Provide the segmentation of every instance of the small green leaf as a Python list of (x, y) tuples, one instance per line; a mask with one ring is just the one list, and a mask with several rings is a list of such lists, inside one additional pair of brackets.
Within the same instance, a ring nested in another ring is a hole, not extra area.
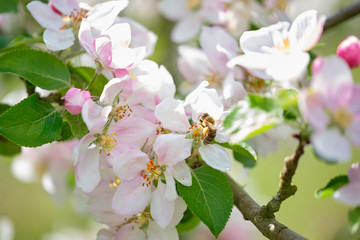
[(21, 146), (33, 147), (40, 146), (58, 139), (60, 135), (62, 126), (62, 120), (60, 115), (51, 104), (40, 101), (37, 94), (34, 94), (29, 97), (21, 101), (21, 102), (10, 108), (0, 115), (0, 134), (7, 138), (9, 140)]
[(179, 193), (183, 198), (191, 212), (195, 214), (203, 223), (207, 225), (216, 238), (219, 235), (225, 226), (230, 216), (233, 205), (233, 196), (229, 182), (223, 173), (208, 166), (203, 166), (192, 171), (192, 185), (188, 187), (177, 182), (177, 188)]
[[(227, 148), (233, 150), (234, 154), (240, 159), (236, 159), (245, 165), (244, 163), (247, 162), (253, 162), (253, 164), (255, 164), (257, 160), (257, 155), (255, 151), (250, 145), (245, 142), (242, 142), (238, 143), (215, 143)], [(252, 164), (246, 163), (246, 165), (251, 165)]]
[(354, 234), (359, 230), (360, 224), (360, 207), (358, 207), (354, 209), (350, 209), (348, 213), (348, 220), (350, 225), (351, 233)]
[(248, 98), (250, 105), (251, 108), (258, 108), (263, 110), (267, 112), (271, 112), (274, 108), (278, 108), (277, 104), (275, 100), (275, 99), (269, 97), (265, 97), (258, 95), (254, 94), (250, 94), (249, 93)]
[(275, 127), (280, 123), (276, 122), (271, 122), (266, 124), (265, 124), (260, 127), (256, 129), (250, 133), (243, 139), (244, 141), (251, 138), (266, 132), (271, 129)]
[(23, 49), (21, 50), (14, 50), (6, 53), (0, 56), (0, 72), (8, 72), (16, 74), (24, 78), (28, 81), (37, 86), (43, 89), (50, 90), (56, 90), (64, 88), (70, 87), (70, 75), (66, 67), (58, 58), (51, 54), (44, 52), (28, 49)]
[[(76, 87), (82, 89), (84, 89), (92, 79), (95, 73), (95, 69), (88, 67), (74, 67), (69, 64), (68, 65), (71, 75), (71, 83)], [(100, 96), (102, 92), (104, 87), (108, 81), (106, 77), (104, 75), (100, 74), (92, 85), (89, 90), (90, 91), (92, 96)]]
[(185, 212), (183, 217), (176, 227), (176, 228), (179, 234), (180, 233), (187, 232), (193, 229), (200, 223), (200, 219), (197, 217), (187, 208)]
[(65, 111), (62, 116), (69, 124), (72, 132), (75, 137), (79, 139), (86, 135), (88, 133), (88, 129), (82, 118), (81, 114), (75, 115), (70, 114), (69, 112)]
[(61, 133), (59, 139), (56, 140), (59, 141), (66, 141), (72, 139), (74, 137), (70, 126), (68, 122), (67, 121), (63, 121), (62, 126)]
[(240, 109), (240, 107), (239, 106), (235, 106), (233, 110), (226, 116), (224, 120), (223, 125), (225, 129), (228, 129), (232, 127), (233, 123), (237, 118), (236, 117), (237, 113)]
[(344, 185), (348, 184), (349, 180), (347, 175), (340, 175), (330, 180), (328, 184), (324, 187), (316, 191), (315, 196), (317, 198), (322, 198), (331, 196), (335, 191)]
[(298, 91), (294, 89), (286, 89), (281, 91), (278, 95), (277, 99), (280, 105), (284, 111), (283, 115), (285, 119), (291, 120), (292, 119), (296, 119), (299, 115), (300, 117), (300, 112), (298, 106), (298, 101), (297, 103), (298, 97)]

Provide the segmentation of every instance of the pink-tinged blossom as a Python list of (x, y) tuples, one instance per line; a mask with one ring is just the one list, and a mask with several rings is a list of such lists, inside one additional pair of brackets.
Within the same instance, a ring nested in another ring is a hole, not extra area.
[[(155, 160), (150, 160), (148, 156), (139, 150), (126, 146), (116, 149), (117, 153), (113, 155), (109, 156), (109, 162), (113, 167), (116, 174), (122, 181), (115, 194), (112, 204), (114, 211), (121, 216), (133, 215), (143, 211), (150, 204), (151, 215), (156, 222), (160, 227), (164, 228), (168, 226), (173, 218), (175, 201), (178, 197), (174, 179), (187, 186), (191, 186), (191, 176), (189, 168), (184, 161), (191, 153), (192, 140), (185, 138), (185, 135), (171, 134), (165, 134), (157, 137), (153, 146)], [(157, 183), (157, 188), (152, 184), (155, 180)], [(162, 183), (162, 180), (166, 180), (166, 184)]]
[(240, 38), (240, 46), (245, 54), (236, 57), (229, 61), (228, 66), (232, 67), (236, 65), (240, 65), (246, 68), (256, 76), (265, 79), (273, 79), (279, 81), (292, 81), (297, 80), (305, 75), (310, 58), (307, 52), (310, 49), (317, 43), (322, 33), (323, 27), (325, 20), (324, 16), (318, 16), (316, 10), (309, 10), (299, 15), (294, 21), (291, 26), (288, 22), (280, 22), (276, 24), (253, 31), (248, 31), (242, 34)]
[(351, 165), (350, 169), (348, 170), (348, 174), (349, 182), (347, 185), (343, 186), (336, 191), (334, 192), (333, 197), (337, 200), (344, 203), (349, 205), (360, 206), (360, 164), (359, 162)]
[(322, 66), (314, 76), (311, 82), (310, 88), (304, 91), (299, 94), (299, 106), (303, 116), (314, 129), (311, 139), (316, 153), (320, 157), (327, 161), (334, 162), (345, 161), (351, 158), (351, 143), (360, 148), (360, 109), (359, 107), (360, 85), (353, 83), (351, 71), (345, 61), (337, 57), (325, 58)]
[(73, 115), (80, 114), (82, 110), (82, 108), (85, 102), (89, 99), (90, 99), (90, 92), (88, 91), (83, 90), (75, 88), (70, 88), (62, 99), (66, 100), (64, 105), (66, 109), (67, 110)]
[(199, 31), (204, 22), (209, 22), (212, 24), (219, 25), (224, 23), (226, 19), (225, 11), (226, 11), (224, 4), (220, 1), (216, 0), (162, 0), (159, 4), (160, 10), (166, 18), (177, 22), (171, 34), (171, 38), (173, 41), (178, 43), (185, 42), (194, 38)]
[[(202, 82), (193, 92), (189, 94), (184, 102), (170, 98), (164, 100), (155, 108), (155, 115), (159, 120), (164, 128), (187, 135), (191, 139), (193, 140), (193, 144), (199, 151), (204, 161), (210, 166), (221, 171), (229, 171), (231, 168), (231, 160), (225, 149), (219, 145), (215, 144), (204, 144), (203, 141), (207, 134), (207, 129), (198, 122), (198, 120), (201, 115), (206, 113), (210, 115), (215, 121), (220, 120), (223, 114), (223, 106), (220, 98), (214, 89), (205, 88), (209, 84), (206, 82)], [(222, 130), (220, 125), (215, 122), (215, 126), (217, 129), (215, 141), (220, 142), (224, 142), (228, 141), (228, 137)], [(189, 129), (188, 116), (191, 116), (194, 123)]]
[(346, 61), (350, 68), (354, 68), (360, 65), (360, 41), (357, 37), (353, 36), (349, 36), (349, 37), (342, 41), (337, 48), (337, 55)]
[(226, 64), (229, 60), (237, 55), (239, 50), (236, 40), (223, 29), (219, 27), (207, 27), (203, 26), (200, 36), (200, 44), (202, 49), (198, 49), (190, 46), (180, 46), (178, 49), (180, 56), (178, 63), (178, 69), (185, 79), (193, 83), (199, 83), (204, 80), (207, 80), (212, 87), (218, 87), (222, 88), (224, 102), (236, 102), (245, 97), (246, 92), (241, 82), (238, 81), (244, 77), (240, 69), (228, 68)]
[(145, 56), (145, 47), (131, 48), (129, 47), (131, 40), (131, 31), (129, 23), (121, 23), (115, 24), (110, 27), (99, 32), (98, 29), (94, 28), (91, 22), (86, 19), (82, 21), (79, 32), (79, 41), (88, 53), (99, 63), (104, 67), (114, 71), (129, 68), (140, 62)]
[(319, 70), (322, 66), (324, 61), (321, 57), (316, 57), (312, 63), (311, 68), (311, 70), (313, 75), (317, 74)]
[(30, 12), (36, 20), (45, 30), (43, 35), (44, 41), (49, 50), (56, 51), (63, 50), (73, 45), (75, 38), (74, 31), (76, 34), (83, 19), (86, 19), (97, 27), (101, 22), (101, 27), (108, 28), (114, 21), (119, 12), (128, 5), (128, 1), (126, 0), (111, 1), (98, 4), (91, 9), (80, 8), (78, 1), (76, 0), (61, 1), (57, 0), (50, 0), (48, 4), (38, 1), (33, 1), (28, 4), (27, 7)]

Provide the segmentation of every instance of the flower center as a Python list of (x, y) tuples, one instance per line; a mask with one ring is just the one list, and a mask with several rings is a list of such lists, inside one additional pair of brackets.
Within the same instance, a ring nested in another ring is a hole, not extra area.
[(121, 181), (117, 176), (114, 181), (113, 179), (109, 184), (109, 187), (112, 189), (117, 188), (121, 183)]
[(282, 52), (284, 54), (289, 54), (290, 50), (289, 51), (290, 47), (290, 40), (289, 42), (288, 38), (283, 38), (281, 42), (280, 40), (275, 46), (275, 48), (276, 48)]
[(156, 135), (165, 134), (167, 134), (171, 132), (171, 130), (164, 128), (161, 124), (161, 122), (156, 121), (156, 123), (158, 126), (156, 130)]
[(343, 106), (339, 106), (333, 114), (334, 121), (339, 125), (344, 128), (346, 128), (351, 124), (353, 119), (353, 115), (348, 109)]
[(195, 139), (200, 137), (204, 144), (208, 144), (212, 142), (215, 139), (217, 130), (215, 126), (215, 120), (207, 113), (203, 113), (205, 114), (200, 115), (196, 126), (192, 125), (190, 128), (192, 131), (193, 136)]
[(132, 111), (133, 112), (131, 108), (130, 108), (128, 104), (126, 104), (121, 106), (120, 106), (116, 108), (115, 113), (115, 118), (116, 116), (117, 120), (121, 120), (122, 118), (131, 116)]
[(100, 146), (101, 144), (100, 151), (98, 152), (106, 151), (108, 156), (110, 155), (110, 151), (117, 145), (117, 141), (111, 136), (117, 135), (117, 134), (114, 130), (114, 132), (110, 134), (102, 135), (100, 139)]
[(186, 8), (190, 10), (194, 9), (199, 8), (201, 4), (201, 0), (186, 0)]
[(149, 187), (153, 181), (157, 183), (159, 178), (162, 176), (163, 171), (167, 170), (166, 169), (166, 165), (162, 166), (158, 165), (155, 164), (153, 160), (150, 160), (146, 165), (146, 169), (141, 172), (140, 174), (143, 178), (146, 181), (141, 185), (144, 186)]
[(82, 9), (78, 10), (76, 9), (69, 14), (71, 15), (64, 15), (62, 18), (65, 23), (66, 21), (66, 24), (61, 27), (60, 30), (64, 30), (65, 29), (70, 25), (72, 25), (74, 28), (79, 29), (80, 27), (81, 21), (85, 18), (87, 18), (87, 14), (89, 11), (90, 10)]

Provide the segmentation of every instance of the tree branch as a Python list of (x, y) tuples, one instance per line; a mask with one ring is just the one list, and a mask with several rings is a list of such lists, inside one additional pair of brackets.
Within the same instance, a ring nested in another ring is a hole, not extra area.
[(305, 238), (293, 231), (288, 228), (284, 225), (278, 222), (275, 218), (276, 217), (266, 218), (262, 216), (261, 208), (248, 194), (244, 189), (240, 186), (230, 177), (226, 175), (231, 185), (232, 190), (234, 195), (234, 204), (242, 213), (245, 219), (251, 221), (263, 235), (270, 239), (279, 240), (305, 240)]
[(291, 196), (294, 195), (298, 188), (294, 185), (292, 185), (292, 178), (294, 175), (300, 158), (304, 152), (304, 148), (308, 141), (304, 139), (301, 135), (296, 137), (300, 140), (297, 148), (295, 152), (290, 156), (285, 159), (285, 164), (283, 169), (280, 175), (280, 187), (276, 195), (269, 201), (267, 205), (261, 208), (262, 214), (265, 217), (273, 217), (273, 214), (279, 210), (282, 202)]
[(360, 12), (360, 1), (357, 1), (341, 9), (332, 15), (329, 18), (328, 17), (324, 26), (324, 31), (325, 31), (359, 14)]

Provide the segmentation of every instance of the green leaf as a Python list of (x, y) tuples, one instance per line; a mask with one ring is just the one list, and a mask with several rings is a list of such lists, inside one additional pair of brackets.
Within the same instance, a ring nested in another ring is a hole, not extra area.
[(0, 155), (11, 156), (17, 154), (21, 152), (21, 148), (20, 146), (13, 143), (7, 140), (7, 139), (0, 135)]
[(7, 104), (0, 103), (0, 115), (12, 106), (9, 105)]
[(220, 143), (216, 142), (216, 144), (218, 144), (226, 148), (233, 150), (234, 154), (236, 154), (236, 155), (238, 159), (235, 158), (235, 160), (237, 160), (245, 165), (244, 162), (245, 164), (250, 166), (252, 164), (248, 163), (251, 162), (254, 164), (256, 163), (257, 159), (257, 155), (255, 151), (250, 145), (245, 142), (235, 143)]
[(82, 118), (81, 114), (75, 115), (70, 114), (69, 112), (65, 111), (62, 116), (69, 124), (72, 132), (75, 137), (79, 139), (86, 135), (88, 133), (88, 129)]
[(269, 122), (271, 123), (266, 123), (268, 124), (263, 125), (257, 129), (248, 134), (243, 140), (244, 140), (244, 141), (253, 137), (261, 134), (266, 132), (271, 129), (275, 127), (280, 123), (278, 122)]
[(70, 75), (66, 67), (58, 58), (51, 54), (44, 52), (28, 49), (24, 49), (20, 50), (14, 50), (6, 53), (0, 56), (0, 72), (8, 72), (16, 74), (24, 78), (30, 82), (34, 85), (38, 86), (43, 89), (50, 90), (56, 90), (64, 88), (70, 87)]
[(280, 105), (284, 111), (283, 114), (284, 118), (289, 120), (294, 119), (301, 115), (298, 107), (298, 101), (297, 103), (298, 97), (298, 91), (294, 89), (286, 89), (281, 91), (278, 95), (277, 99)]
[(223, 125), (225, 129), (228, 129), (232, 127), (233, 123), (237, 118), (236, 116), (238, 111), (240, 110), (240, 106), (235, 106), (233, 110), (226, 116), (224, 120)]
[(348, 220), (350, 225), (351, 233), (354, 234), (359, 230), (360, 224), (360, 207), (358, 207), (354, 209), (350, 209), (348, 213)]
[(1, 1), (0, 8), (0, 13), (11, 12), (17, 12), (17, 2), (19, 1), (15, 0), (4, 0), (6, 1)]
[(61, 133), (59, 139), (56, 140), (58, 141), (66, 141), (72, 139), (74, 137), (69, 124), (67, 121), (63, 121), (62, 126)]
[[(72, 67), (69, 63), (68, 65), (71, 75), (71, 83), (76, 87), (82, 89), (84, 89), (92, 79), (95, 73), (95, 69), (88, 67)], [(108, 83), (108, 80), (104, 75), (100, 74), (92, 85), (89, 90), (90, 91), (92, 96), (100, 96), (106, 83)]]
[(58, 139), (60, 135), (62, 126), (62, 120), (59, 113), (54, 108), (51, 104), (40, 101), (37, 94), (33, 94), (19, 103), (9, 109), (0, 115), (0, 134), (7, 138), (9, 140), (19, 145), (30, 147), (40, 146)]
[(250, 94), (249, 93), (248, 98), (250, 105), (251, 108), (258, 108), (263, 110), (267, 112), (271, 112), (273, 109), (278, 107), (276, 102), (275, 99), (269, 97), (265, 97), (258, 95), (254, 94)]
[(188, 187), (177, 182), (177, 188), (180, 196), (182, 196), (188, 207), (203, 223), (207, 225), (216, 238), (221, 232), (225, 226), (230, 216), (233, 205), (233, 196), (229, 182), (223, 173), (208, 166), (203, 166), (192, 171), (192, 185)]
[(200, 219), (197, 217), (187, 208), (185, 212), (183, 217), (176, 227), (176, 228), (179, 234), (180, 233), (187, 232), (193, 229), (200, 223)]
[(344, 185), (348, 184), (349, 180), (347, 175), (340, 175), (330, 180), (328, 184), (324, 187), (316, 191), (315, 196), (317, 198), (322, 198), (331, 196), (335, 191)]

